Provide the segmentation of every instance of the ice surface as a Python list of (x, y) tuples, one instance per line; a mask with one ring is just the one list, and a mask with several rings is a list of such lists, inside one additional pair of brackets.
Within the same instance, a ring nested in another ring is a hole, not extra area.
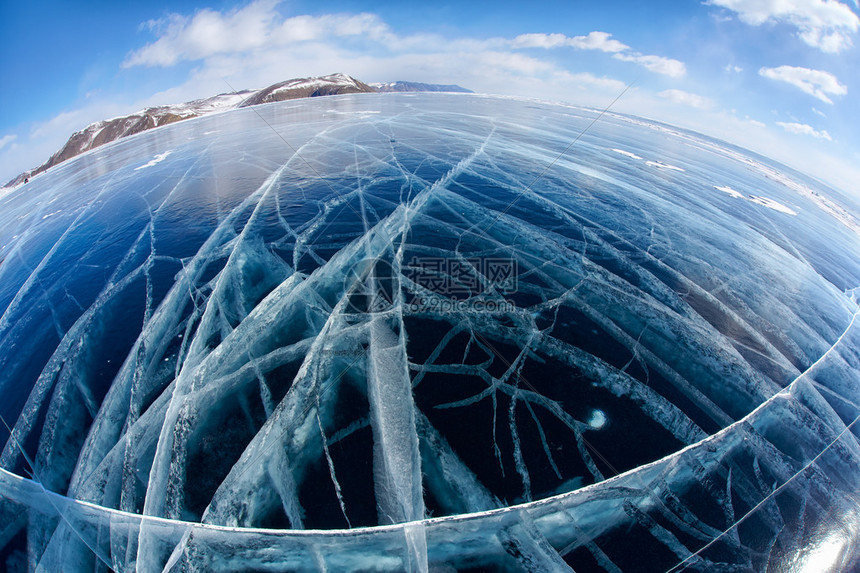
[(0, 561), (7, 570), (291, 571), (483, 569), (500, 570), (684, 570), (847, 569), (858, 566), (860, 458), (860, 339), (857, 205), (795, 173), (712, 140), (635, 118), (607, 114), (561, 154), (596, 116), (590, 110), (505, 99), (425, 95), (327, 98), (287, 102), (195, 119), (111, 144), (61, 165), (0, 200), (0, 414), (9, 424), (0, 461)]

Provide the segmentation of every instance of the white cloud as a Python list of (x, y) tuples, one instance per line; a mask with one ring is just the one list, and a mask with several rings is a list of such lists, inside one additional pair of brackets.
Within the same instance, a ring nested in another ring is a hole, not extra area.
[(361, 36), (380, 42), (391, 41), (395, 39), (388, 26), (378, 16), (371, 14), (330, 14), (319, 16), (304, 15), (283, 19), (276, 9), (277, 2), (260, 0), (242, 8), (223, 13), (208, 9), (200, 10), (192, 16), (173, 14), (159, 20), (148, 22), (144, 25), (158, 35), (157, 40), (129, 54), (122, 66), (127, 68), (137, 66), (168, 67), (183, 61), (196, 61), (219, 55), (246, 53), (263, 48), (277, 48), (300, 42), (319, 41), (335, 37)]
[(552, 67), (549, 63), (520, 54), (505, 52), (488, 50), (477, 52), (468, 57), (464, 54), (460, 54), (460, 58), (466, 58), (473, 63), (486, 68), (484, 69), (502, 70), (529, 75), (550, 71)]
[[(500, 38), (481, 39), (450, 39), (431, 34), (398, 35), (375, 14), (348, 14), (302, 15), (286, 18), (278, 13), (276, 0), (259, 0), (244, 7), (223, 12), (205, 9), (190, 15), (173, 14), (144, 25), (158, 35), (154, 41), (128, 54), (122, 66), (126, 68), (137, 66), (168, 67), (183, 61), (203, 61), (204, 72), (223, 77), (230, 76), (243, 62), (269, 62), (274, 54), (281, 62), (277, 79), (286, 74), (315, 75), (327, 71), (347, 70), (358, 75), (360, 69), (343, 63), (363, 57), (380, 61), (396, 59), (403, 55), (425, 54), (428, 61), (441, 55), (470, 54), (469, 60), (481, 59), (493, 68), (523, 74), (549, 71), (552, 65), (518, 53), (510, 49), (567, 47), (579, 50), (593, 50), (613, 54), (616, 58), (638, 64), (653, 72), (674, 77), (683, 76), (686, 70), (683, 62), (654, 55), (644, 55), (615, 39), (607, 32), (593, 31), (586, 35), (570, 37), (563, 34), (523, 34), (511, 40)], [(301, 55), (314, 60), (328, 59), (338, 63), (325, 67), (295, 66)], [(290, 68), (304, 67), (304, 72), (289, 72)], [(255, 85), (271, 78), (263, 76)], [(258, 69), (265, 66), (251, 65)]]
[(572, 38), (560, 33), (547, 34), (537, 33), (521, 34), (513, 39), (512, 45), (517, 48), (541, 48), (548, 49), (560, 47), (569, 46), (569, 42)]
[(577, 36), (570, 39), (570, 45), (575, 48), (582, 49), (591, 49), (614, 53), (629, 50), (629, 46), (611, 38), (611, 34), (605, 32), (593, 31), (586, 36)]
[(573, 73), (566, 71), (556, 71), (552, 78), (552, 83), (563, 89), (558, 90), (562, 95), (568, 93), (568, 90), (574, 90), (577, 92), (584, 92), (597, 93), (602, 95), (602, 99), (595, 99), (590, 102), (593, 105), (599, 105), (604, 106), (613, 98), (629, 87), (622, 81), (616, 79), (605, 77), (599, 77), (587, 72)]
[(824, 71), (784, 65), (776, 68), (770, 68), (764, 67), (760, 69), (759, 74), (764, 77), (778, 81), (784, 82), (794, 86), (825, 103), (834, 104), (829, 95), (839, 96), (847, 94), (847, 87), (839, 83), (838, 79), (831, 73)]
[(7, 145), (13, 142), (17, 137), (17, 135), (13, 134), (8, 134), (0, 138), (0, 149), (3, 149)]
[(535, 33), (519, 35), (510, 43), (515, 48), (541, 48), (548, 49), (564, 47), (587, 50), (597, 50), (614, 54), (613, 57), (620, 60), (636, 63), (653, 72), (674, 77), (681, 77), (687, 72), (684, 63), (677, 60), (654, 55), (645, 55), (635, 51), (629, 46), (611, 38), (611, 34), (605, 32), (593, 31), (587, 35), (570, 37), (560, 33), (546, 34)]
[(275, 31), (272, 35), (274, 41), (280, 45), (303, 41), (318, 40), (334, 37), (365, 36), (374, 40), (388, 42), (396, 39), (387, 24), (374, 14), (362, 13), (360, 14), (333, 14), (317, 16), (302, 15), (286, 19)]
[(672, 77), (680, 77), (686, 74), (686, 68), (684, 63), (677, 60), (654, 55), (645, 55), (637, 53), (617, 53), (613, 57), (619, 60), (633, 62), (641, 65), (650, 71)]
[(708, 4), (722, 7), (735, 12), (742, 21), (750, 25), (758, 26), (768, 22), (776, 22), (785, 23), (797, 28), (799, 37), (807, 44), (825, 52), (834, 53), (842, 51), (852, 45), (852, 37), (860, 28), (860, 18), (846, 5), (836, 0), (708, 0)]
[(155, 40), (128, 55), (123, 66), (170, 66), (182, 61), (200, 61), (186, 83), (149, 97), (146, 106), (193, 99), (226, 89), (225, 78), (236, 88), (259, 87), (288, 78), (343, 71), (367, 81), (389, 81), (393, 79), (417, 79), (428, 82), (457, 83), (478, 91), (526, 95), (552, 93), (554, 99), (572, 98), (587, 105), (604, 105), (626, 87), (622, 81), (581, 72), (563, 70), (556, 64), (519, 51), (526, 47), (550, 48), (561, 47), (625, 55), (629, 60), (659, 73), (683, 74), (683, 63), (656, 56), (643, 56), (605, 32), (595, 31), (583, 36), (568, 37), (563, 34), (527, 34), (513, 38), (450, 38), (425, 33), (398, 35), (378, 16), (371, 14), (342, 14), (283, 16), (277, 12), (277, 3), (258, 1), (243, 8), (224, 12), (204, 10), (191, 15), (174, 14), (146, 25), (157, 34)]
[(561, 33), (546, 34), (534, 33), (520, 35), (513, 39), (512, 46), (519, 48), (527, 48), (532, 47), (545, 48), (570, 47), (587, 50), (597, 50), (612, 53), (616, 53), (629, 50), (629, 46), (611, 38), (611, 34), (599, 31), (592, 31), (588, 35), (569, 37)]
[(777, 122), (777, 125), (781, 127), (785, 130), (793, 134), (808, 135), (815, 138), (824, 139), (828, 141), (832, 141), (832, 138), (826, 130), (817, 131), (810, 125), (798, 123), (793, 123)]
[(207, 8), (197, 12), (191, 17), (173, 14), (161, 19), (148, 22), (144, 25), (159, 35), (157, 40), (129, 54), (123, 64), (124, 67), (143, 66), (171, 66), (183, 60), (196, 60), (217, 54), (241, 52), (264, 45), (271, 38), (273, 21), (276, 15), (274, 2), (263, 0), (226, 13), (218, 12)]
[(681, 90), (677, 89), (669, 89), (657, 93), (657, 96), (668, 100), (674, 103), (700, 109), (708, 109), (714, 107), (714, 102), (708, 98)]

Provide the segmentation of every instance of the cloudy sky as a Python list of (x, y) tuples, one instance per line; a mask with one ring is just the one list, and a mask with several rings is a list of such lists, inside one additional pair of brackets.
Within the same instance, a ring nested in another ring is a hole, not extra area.
[(249, 3), (178, 1), (118, 2), (103, 0), (73, 7), (69, 1), (33, 2), (2, 2), (0, 16), (0, 183), (44, 161), (74, 132), (97, 120), (133, 112), (146, 106), (180, 102), (237, 89), (262, 87), (284, 79), (343, 72), (367, 82), (403, 80), (458, 84), (479, 92), (532, 97), (604, 108), (614, 101), (613, 110), (652, 118), (703, 132), (755, 150), (860, 196), (860, 29), (858, 0), (697, 0), (521, 2), (447, 2), (262, 0)]

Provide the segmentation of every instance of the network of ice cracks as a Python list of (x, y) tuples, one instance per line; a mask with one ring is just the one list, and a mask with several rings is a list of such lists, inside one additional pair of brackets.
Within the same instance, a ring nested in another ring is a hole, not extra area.
[[(860, 433), (860, 331), (856, 326), (859, 237), (822, 208), (821, 194), (726, 145), (609, 113), (570, 146), (597, 114), (583, 109), (473, 96), (369, 95), (280, 103), (194, 120), (116, 142), (62, 165), (0, 201), (0, 389), (8, 431), (0, 465), (0, 554), (9, 570), (221, 571), (632, 570), (837, 570), (856, 564), (860, 517)], [(507, 264), (506, 282), (491, 276), (487, 260)], [(777, 210), (745, 198), (765, 197), (792, 208)]]

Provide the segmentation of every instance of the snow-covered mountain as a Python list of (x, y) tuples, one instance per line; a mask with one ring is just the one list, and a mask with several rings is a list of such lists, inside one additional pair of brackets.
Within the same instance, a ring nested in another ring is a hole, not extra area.
[(237, 107), (243, 107), (292, 99), (354, 93), (370, 93), (378, 91), (371, 86), (344, 74), (335, 74), (327, 76), (310, 78), (293, 79), (275, 84), (260, 90), (250, 96)]
[(3, 188), (14, 187), (26, 182), (30, 178), (68, 159), (117, 139), (171, 123), (224, 110), (298, 98), (357, 93), (420, 91), (450, 91), (467, 92), (471, 91), (454, 85), (440, 85), (401, 81), (382, 84), (366, 84), (346, 74), (338, 73), (325, 76), (293, 79), (271, 85), (262, 89), (219, 94), (208, 98), (177, 104), (149, 107), (130, 115), (99, 121), (73, 134), (62, 148), (55, 153), (42, 165), (24, 172), (4, 185)]
[(457, 85), (450, 85), (430, 84), (418, 82), (398, 81), (386, 83), (375, 83), (369, 84), (379, 92), (445, 92), (468, 93), (474, 93), (473, 91)]

